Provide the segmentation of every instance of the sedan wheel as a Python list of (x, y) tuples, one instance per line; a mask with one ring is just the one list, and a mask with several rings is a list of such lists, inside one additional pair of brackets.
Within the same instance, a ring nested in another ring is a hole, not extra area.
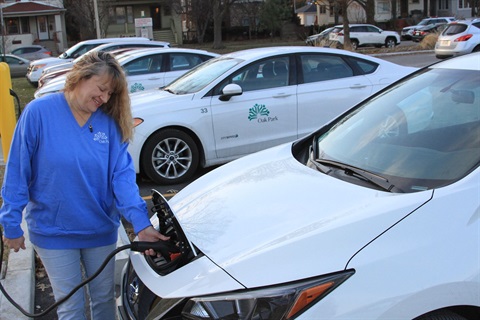
[(159, 184), (175, 184), (184, 182), (192, 176), (197, 169), (199, 162), (199, 154), (197, 145), (191, 137), (186, 133), (180, 130), (174, 129), (166, 129), (158, 132), (151, 136), (146, 142), (142, 152), (141, 162), (143, 170), (150, 179)]

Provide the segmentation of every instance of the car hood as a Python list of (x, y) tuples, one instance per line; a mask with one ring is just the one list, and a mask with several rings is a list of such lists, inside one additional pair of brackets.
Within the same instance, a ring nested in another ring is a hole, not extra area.
[[(156, 89), (152, 89), (148, 90), (142, 91), (130, 94), (132, 113), (134, 117), (144, 117), (153, 114), (157, 114), (159, 111), (159, 107), (161, 107), (162, 112), (167, 112), (172, 110), (176, 110), (180, 108), (185, 105), (178, 104), (179, 102), (188, 101), (192, 100), (193, 94), (176, 95), (164, 90)], [(157, 102), (161, 99), (161, 103)]]
[(57, 57), (53, 57), (49, 58), (46, 58), (35, 60), (31, 62), (32, 65), (47, 64), (55, 64), (64, 63), (71, 60), (72, 59), (66, 60), (68, 59), (61, 59)]
[(333, 178), (305, 166), (291, 156), (291, 143), (254, 154), (229, 163), (205, 175), (186, 187), (169, 201), (187, 237), (205, 256), (196, 260), (164, 277), (154, 275), (142, 258), (131, 259), (135, 268), (144, 283), (155, 293), (163, 297), (211, 293), (264, 286), (298, 280), (345, 269), (349, 259), (376, 237), (431, 198), (433, 192), (429, 191), (406, 194), (394, 194), (362, 187)]

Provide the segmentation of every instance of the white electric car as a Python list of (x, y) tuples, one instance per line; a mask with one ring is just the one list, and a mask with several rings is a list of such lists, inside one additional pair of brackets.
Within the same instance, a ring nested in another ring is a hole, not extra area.
[(305, 137), (228, 163), (195, 180), (167, 202), (154, 192), (152, 224), (170, 238), (157, 258), (132, 252), (123, 273), (122, 290), (118, 306), (120, 319), (222, 319), (263, 320), (359, 319), (472, 320), (480, 317), (480, 63), (480, 52), (444, 61), (423, 69), (372, 96)]
[(135, 129), (135, 136), (129, 147), (137, 172), (160, 184), (174, 184), (188, 180), (198, 168), (217, 165), (254, 152), (304, 136), (368, 96), (417, 69), (398, 65), (378, 58), (337, 49), (300, 46), (249, 49), (228, 54), (210, 60), (179, 78), (164, 88), (131, 94), (132, 113), (139, 124)]

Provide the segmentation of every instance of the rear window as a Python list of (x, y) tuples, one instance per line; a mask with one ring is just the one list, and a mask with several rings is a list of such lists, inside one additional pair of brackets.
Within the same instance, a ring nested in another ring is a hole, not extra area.
[(443, 35), (453, 35), (461, 33), (465, 31), (468, 27), (467, 25), (463, 24), (451, 24), (444, 30)]

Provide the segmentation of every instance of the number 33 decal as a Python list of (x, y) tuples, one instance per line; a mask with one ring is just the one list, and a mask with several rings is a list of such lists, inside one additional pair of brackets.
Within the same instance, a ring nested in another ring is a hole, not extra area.
[(206, 108), (201, 108), (200, 111), (201, 109), (201, 113), (208, 113), (208, 109)]

